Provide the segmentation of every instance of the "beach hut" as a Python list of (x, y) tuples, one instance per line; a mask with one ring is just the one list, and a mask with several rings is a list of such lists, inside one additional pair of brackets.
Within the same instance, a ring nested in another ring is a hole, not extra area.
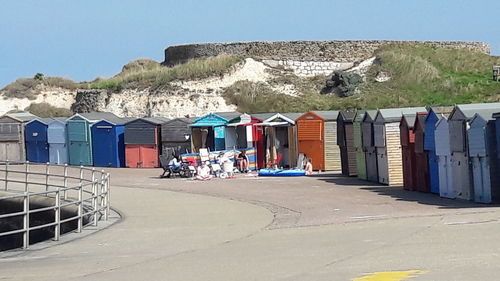
[(49, 162), (49, 148), (47, 132), (48, 128), (48, 124), (54, 119), (51, 118), (44, 118), (40, 119), (35, 119), (30, 121), (26, 123), (25, 128), (25, 134), (26, 156), (27, 160), (31, 162), (40, 163), (45, 163)]
[(240, 150), (242, 149), (247, 150), (247, 155), (249, 155), (247, 149), (254, 148), (254, 154), (250, 155), (249, 158), (255, 157), (257, 167), (260, 169), (265, 167), (265, 150), (264, 131), (262, 126), (257, 125), (276, 113), (261, 113), (252, 115), (244, 114), (229, 121), (226, 125), (226, 149), (235, 149)]
[(496, 131), (494, 118), (489, 114), (476, 113), (470, 123), (470, 128), (468, 132), (469, 155), (472, 168), (472, 175), (474, 190), (474, 202), (487, 203), (498, 202), (500, 198), (500, 188), (499, 165), (497, 156)]
[(92, 166), (93, 162), (91, 125), (101, 120), (119, 118), (112, 113), (104, 112), (92, 112), (90, 113), (78, 113), (67, 119), (66, 123), (67, 129), (66, 127), (68, 146), (68, 161), (70, 165), (77, 165)]
[(312, 111), (303, 114), (295, 120), (297, 129), (297, 139), (298, 153), (302, 153), (312, 159), (313, 169), (316, 170), (326, 170), (341, 171), (340, 150), (337, 143), (337, 126), (336, 122), (339, 111)]
[[(225, 149), (245, 149), (250, 147), (254, 147), (254, 139), (259, 139), (254, 129), (256, 127), (252, 125), (264, 121), (248, 114), (244, 113), (239, 116), (228, 121), (226, 125), (225, 132)], [(262, 135), (260, 137), (260, 141), (263, 145)]]
[(66, 118), (55, 118), (47, 124), (47, 140), (49, 148), (49, 163), (56, 164), (60, 165), (68, 163), (68, 150), (67, 141), (66, 122)]
[(497, 158), (499, 159), (497, 164), (500, 165), (500, 111), (496, 113), (495, 113), (492, 115), (495, 120), (496, 139), (497, 149), (496, 148), (497, 154)]
[(374, 145), (374, 141), (373, 120), (376, 115), (377, 111), (367, 111), (364, 116), (361, 124), (362, 134), (362, 141), (363, 149), (365, 153), (366, 171), (366, 180), (374, 182), (378, 182), (378, 175), (377, 158), (376, 149)]
[(39, 117), (32, 114), (25, 112), (20, 112), (18, 113), (10, 113), (0, 117), (0, 160), (19, 161), (25, 161), (26, 159), (25, 139), (24, 132), (24, 124)]
[(357, 175), (359, 179), (366, 180), (366, 165), (365, 152), (363, 148), (362, 133), (362, 121), (364, 117), (366, 110), (357, 110), (356, 115), (353, 121), (353, 142), (356, 152), (356, 165)]
[(438, 157), (436, 154), (436, 147), (435, 136), (436, 124), (443, 116), (447, 116), (452, 112), (453, 107), (429, 107), (427, 116), (425, 119), (424, 144), (424, 149), (427, 153), (428, 159), (429, 175), (429, 179), (430, 189), (432, 193), (440, 194), (439, 187), (439, 172)]
[(177, 118), (166, 122), (161, 125), (161, 131), (162, 153), (164, 155), (171, 155), (173, 154), (178, 155), (191, 152), (191, 128), (188, 126), (193, 123), (196, 118)]
[(256, 123), (255, 126), (262, 127), (264, 135), (265, 151), (265, 164), (271, 164), (284, 167), (293, 167), (297, 166), (297, 134), (295, 124), (295, 120), (304, 113), (276, 113), (264, 120), (260, 123)]
[(423, 192), (431, 192), (429, 171), (428, 156), (428, 152), (424, 149), (425, 129), (425, 120), (427, 116), (427, 112), (417, 112), (414, 125), (414, 129), (415, 144), (414, 148), (415, 158), (415, 166), (414, 170), (416, 182), (416, 190)]
[(427, 110), (423, 107), (411, 107), (408, 108), (379, 109), (373, 122), (374, 142), (374, 146), (376, 147), (378, 175), (378, 182), (390, 186), (403, 185), (402, 157), (399, 125), (403, 114), (414, 114), (417, 112), (422, 112)]
[(354, 144), (354, 135), (353, 122), (356, 115), (356, 110), (347, 110), (345, 111), (340, 111), (337, 120), (337, 143), (339, 147), (340, 151), (341, 159), (341, 166), (342, 174), (348, 176), (357, 176), (356, 151)]
[(453, 187), (456, 198), (468, 200), (474, 199), (473, 189), (473, 184), (471, 181), (471, 167), (469, 163), (468, 144), (467, 132), (470, 122), (476, 113), (482, 114), (483, 116), (490, 115), (498, 111), (500, 107), (500, 103), (486, 103), (482, 104), (470, 104), (456, 105), (448, 118), (449, 126), (450, 142), (452, 169), (452, 177), (455, 179)]
[(401, 119), (400, 126), (400, 136), (402, 152), (402, 159), (403, 181), (403, 185), (404, 189), (413, 191), (417, 190), (416, 185), (417, 184), (415, 166), (415, 139), (414, 126), (416, 115), (414, 114), (404, 114)]
[(240, 116), (242, 113), (234, 112), (220, 112), (216, 113), (211, 113), (196, 119), (195, 122), (189, 125), (192, 130), (192, 153), (198, 153), (200, 148), (207, 148), (211, 151), (223, 150), (226, 148), (225, 139), (226, 124), (231, 120)]
[(148, 117), (144, 118), (139, 118), (125, 123), (124, 141), (125, 143), (125, 159), (126, 167), (131, 168), (154, 168), (159, 166), (159, 159), (161, 143), (161, 125), (169, 121), (169, 119), (161, 117)]
[(0, 119), (0, 160), (19, 161), (25, 161), (24, 129), (22, 125), (23, 121), (14, 117), (8, 116), (2, 116)]
[(454, 180), (452, 174), (451, 154), (450, 145), (449, 124), (446, 116), (442, 116), (436, 123), (434, 132), (435, 144), (435, 149), (438, 160), (439, 193), (441, 197), (448, 198), (455, 198), (455, 193), (454, 195), (453, 188)]
[(92, 144), (92, 149), (94, 166), (99, 167), (125, 167), (125, 153), (124, 134), (125, 128), (124, 124), (134, 119), (130, 118), (107, 118), (109, 119), (99, 121), (93, 124), (91, 128)]
[(254, 146), (256, 149), (256, 160), (257, 160), (256, 164), (259, 169), (266, 168), (266, 144), (265, 131), (265, 127), (257, 125), (263, 122), (277, 113), (258, 113), (256, 114), (251, 114), (252, 118), (259, 120), (259, 123), (252, 124), (255, 135), (254, 136)]

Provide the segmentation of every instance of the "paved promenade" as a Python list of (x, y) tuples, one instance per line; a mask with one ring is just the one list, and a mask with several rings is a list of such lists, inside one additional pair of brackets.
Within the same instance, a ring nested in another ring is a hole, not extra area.
[[(323, 174), (317, 177), (287, 178), (259, 178), (244, 176), (234, 179), (199, 182), (177, 179), (158, 179), (159, 169), (112, 169), (112, 205), (123, 214), (122, 221), (104, 230), (78, 240), (35, 251), (30, 251), (0, 259), (0, 280), (379, 280), (374, 273), (381, 272), (378, 276), (415, 276), (413, 280), (496, 280), (500, 267), (498, 260), (500, 245), (500, 208), (460, 201), (441, 199), (438, 196), (373, 185), (351, 178)], [(391, 273), (402, 270), (408, 273)]]

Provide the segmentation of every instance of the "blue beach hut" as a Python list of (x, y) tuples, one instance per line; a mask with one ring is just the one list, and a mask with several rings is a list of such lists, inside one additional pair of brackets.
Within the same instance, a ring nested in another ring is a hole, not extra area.
[(92, 140), (92, 135), (91, 126), (98, 121), (103, 120), (118, 118), (117, 116), (111, 113), (97, 112), (89, 113), (76, 114), (67, 120), (67, 134), (68, 144), (69, 164), (74, 165), (78, 165), (93, 166)]
[(47, 124), (47, 139), (49, 150), (49, 163), (56, 164), (60, 165), (68, 163), (68, 154), (66, 130), (66, 118), (55, 118)]
[(449, 127), (448, 120), (446, 116), (442, 116), (436, 123), (434, 132), (435, 144), (435, 148), (436, 154), (438, 158), (438, 163), (439, 189), (439, 193), (441, 197), (454, 199), (456, 194), (453, 191), (454, 179), (452, 175), (452, 166), (450, 144), (450, 140)]
[(499, 171), (498, 166), (496, 136), (494, 119), (491, 114), (476, 113), (470, 123), (470, 127), (468, 131), (468, 136), (469, 154), (472, 171), (472, 177), (474, 188), (474, 202), (487, 203), (498, 202), (500, 198), (500, 179), (498, 176)]
[(92, 149), (94, 166), (99, 167), (125, 167), (125, 146), (124, 139), (125, 123), (132, 120), (129, 118), (110, 118), (110, 119), (98, 121), (91, 126), (92, 145)]
[(468, 104), (456, 105), (449, 117), (449, 126), (452, 172), (452, 176), (455, 180), (453, 187), (456, 197), (462, 199), (470, 200), (474, 199), (474, 189), (473, 185), (471, 171), (472, 168), (469, 162), (468, 139), (467, 131), (470, 125), (470, 122), (476, 113), (482, 114), (483, 116), (490, 115), (498, 111), (500, 107), (500, 103), (483, 103), (481, 104)]
[(439, 172), (438, 157), (436, 153), (436, 146), (435, 135), (436, 125), (439, 120), (444, 116), (448, 116), (451, 111), (452, 111), (453, 107), (430, 107), (427, 116), (425, 120), (424, 141), (424, 150), (428, 152), (428, 157), (429, 177), (431, 192), (439, 194)]
[(189, 125), (192, 130), (192, 152), (199, 152), (199, 148), (207, 148), (211, 151), (222, 150), (226, 149), (225, 140), (225, 125), (231, 120), (241, 115), (241, 113), (235, 112), (222, 112), (218, 113), (211, 113), (196, 119), (194, 123)]
[(26, 155), (27, 161), (38, 163), (45, 163), (49, 162), (49, 150), (48, 139), (47, 135), (48, 125), (52, 120), (52, 118), (44, 118), (42, 119), (35, 119), (26, 123), (24, 133), (25, 131), (25, 135)]

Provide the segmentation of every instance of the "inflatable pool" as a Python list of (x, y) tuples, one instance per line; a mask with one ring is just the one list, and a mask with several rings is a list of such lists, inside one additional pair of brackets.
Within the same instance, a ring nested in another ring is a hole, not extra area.
[(264, 176), (283, 177), (303, 176), (305, 175), (305, 170), (301, 169), (279, 170), (281, 169), (260, 169), (258, 173), (259, 176)]

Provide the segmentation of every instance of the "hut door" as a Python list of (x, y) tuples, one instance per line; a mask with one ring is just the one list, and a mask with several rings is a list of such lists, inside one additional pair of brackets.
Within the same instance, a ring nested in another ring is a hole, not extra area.
[(21, 153), (20, 144), (18, 143), (12, 143), (6, 142), (4, 143), (0, 143), (0, 156), (4, 156), (5, 158), (2, 157), (3, 160), (16, 161), (24, 161), (24, 159), (21, 159)]
[(389, 184), (388, 173), (389, 173), (388, 168), (388, 166), (387, 151), (385, 147), (383, 148), (376, 148), (377, 161), (378, 173), (378, 179), (379, 183), (385, 184)]
[(225, 143), (225, 127), (223, 126), (213, 127), (214, 135), (214, 140), (215, 150), (223, 150), (226, 148)]
[(324, 159), (324, 151), (323, 128), (323, 120), (299, 120), (298, 127), (298, 153), (304, 153), (307, 157), (312, 159), (313, 169), (316, 170), (325, 170)]
[(474, 196), (475, 202), (486, 203), (491, 203), (492, 199), (491, 190), (491, 186), (489, 169), (488, 158), (486, 157), (472, 157), (473, 178), (474, 182)]
[(225, 148), (228, 149), (238, 148), (237, 140), (238, 138), (237, 131), (236, 127), (226, 127), (225, 129), (226, 131)]

